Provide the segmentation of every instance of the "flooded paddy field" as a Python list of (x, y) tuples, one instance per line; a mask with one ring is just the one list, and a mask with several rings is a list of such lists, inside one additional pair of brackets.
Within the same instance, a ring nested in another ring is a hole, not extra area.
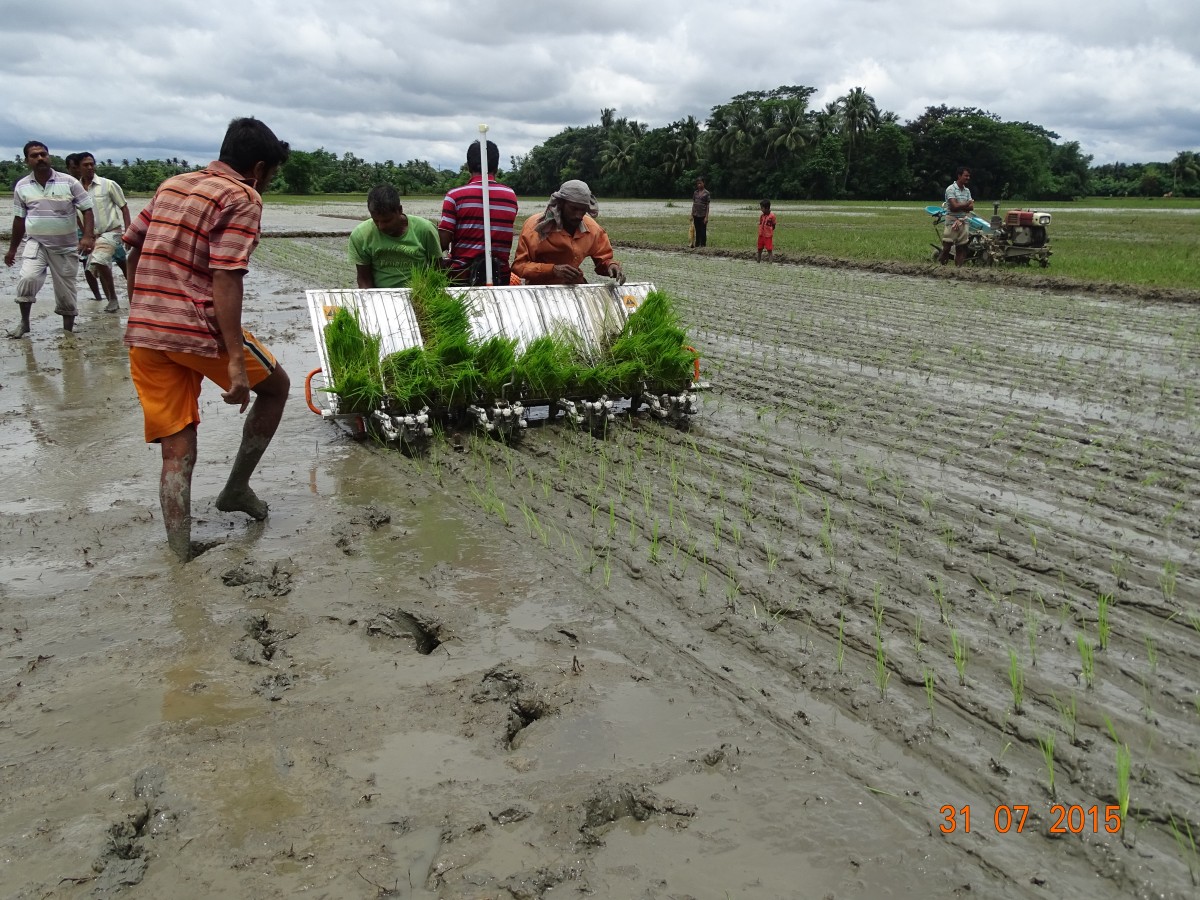
[(197, 538), (222, 542), (186, 567), (171, 562), (158, 518), (156, 449), (146, 447), (116, 320), (85, 300), (78, 334), (64, 336), (39, 302), (31, 338), (0, 346), (0, 837), (0, 875), (7, 896), (502, 897), (1193, 897), (1200, 871), (1200, 629), (1198, 473), (1200, 306), (897, 274), (781, 265), (643, 249), (620, 251), (628, 272), (675, 295), (712, 387), (688, 429), (622, 420), (602, 439), (557, 425), (532, 428), (516, 446), (450, 434), (419, 459), (349, 437), (306, 410), (298, 385), (317, 360), (302, 289), (347, 283), (344, 238), (268, 238), (249, 277), (248, 322), (292, 374), (294, 396), (255, 482), (272, 513), (262, 525), (213, 508), (240, 433), (240, 418), (206, 388), (194, 496)]

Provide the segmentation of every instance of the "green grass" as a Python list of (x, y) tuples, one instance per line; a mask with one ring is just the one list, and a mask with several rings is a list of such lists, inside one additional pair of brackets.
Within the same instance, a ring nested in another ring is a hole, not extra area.
[[(1109, 199), (1091, 198), (1073, 203), (1001, 202), (1001, 211), (1024, 207), (1049, 211), (1055, 215), (1049, 231), (1053, 255), (1048, 269), (1012, 267), (1009, 271), (1033, 277), (1051, 275), (1084, 281), (1196, 290), (1195, 272), (1200, 264), (1200, 200)], [(774, 249), (784, 256), (823, 256), (863, 263), (873, 262), (928, 263), (936, 237), (924, 203), (909, 201), (810, 203), (780, 201), (773, 209), (779, 219)], [(645, 216), (605, 217), (603, 222), (614, 242), (643, 242), (670, 248), (686, 248), (687, 221), (685, 212)], [(758, 210), (756, 202), (731, 202), (717, 205), (708, 230), (708, 248), (753, 252), (755, 245)], [(978, 201), (981, 215), (989, 218), (992, 204), (984, 198)]]

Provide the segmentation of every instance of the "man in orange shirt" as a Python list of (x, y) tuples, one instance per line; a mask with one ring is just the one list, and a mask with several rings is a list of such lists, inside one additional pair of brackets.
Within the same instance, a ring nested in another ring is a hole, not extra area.
[(580, 266), (588, 256), (593, 260), (596, 273), (625, 283), (625, 276), (621, 266), (613, 258), (613, 250), (607, 234), (594, 218), (598, 213), (598, 204), (586, 182), (570, 179), (553, 193), (545, 211), (528, 219), (523, 226), (511, 271), (526, 283), (538, 285), (554, 285), (585, 284), (586, 279)]

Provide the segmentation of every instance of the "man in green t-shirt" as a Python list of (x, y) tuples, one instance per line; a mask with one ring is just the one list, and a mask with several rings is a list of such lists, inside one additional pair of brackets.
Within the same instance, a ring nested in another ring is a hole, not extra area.
[(371, 218), (355, 227), (349, 238), (349, 256), (357, 271), (357, 285), (360, 289), (408, 287), (413, 269), (424, 266), (440, 265), (441, 249), (437, 228), (429, 221), (420, 217), (409, 217), (404, 213), (397, 190), (387, 183), (373, 188), (368, 195), (367, 204)]

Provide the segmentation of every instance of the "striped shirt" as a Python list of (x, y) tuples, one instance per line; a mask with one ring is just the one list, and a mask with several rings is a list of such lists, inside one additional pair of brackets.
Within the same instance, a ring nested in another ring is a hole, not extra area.
[(162, 184), (152, 200), (124, 234), (124, 242), (140, 250), (125, 337), (125, 344), (210, 357), (219, 356), (225, 349), (213, 306), (213, 270), (245, 271), (259, 239), (262, 207), (261, 196), (240, 173), (216, 160), (203, 170), (174, 176)]
[(96, 235), (114, 231), (124, 231), (124, 220), (120, 210), (126, 207), (126, 198), (120, 185), (115, 181), (95, 175), (91, 183), (86, 189), (94, 202), (95, 230)]
[[(484, 250), (484, 227), (481, 173), (472, 175), (467, 185), (449, 190), (444, 199), (438, 229), (451, 234), (452, 246), (449, 273), (452, 278), (467, 269), (471, 262), (482, 257)], [(493, 283), (507, 284), (509, 276), (509, 260), (514, 234), (514, 224), (518, 209), (517, 197), (511, 188), (496, 181), (494, 177), (489, 175), (488, 199), (493, 263)]]
[(32, 172), (14, 185), (14, 217), (25, 218), (25, 234), (47, 249), (65, 252), (75, 249), (78, 244), (76, 218), (77, 212), (92, 209), (93, 201), (79, 181), (71, 176), (51, 170), (49, 178), (44, 186), (39, 183)]

